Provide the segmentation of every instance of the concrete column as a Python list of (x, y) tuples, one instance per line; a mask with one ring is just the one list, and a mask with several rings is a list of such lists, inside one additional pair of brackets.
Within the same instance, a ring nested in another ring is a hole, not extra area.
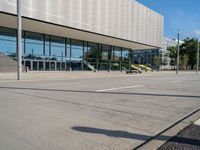
[(49, 61), (49, 71), (53, 70), (51, 68), (51, 61)]
[(21, 37), (22, 31), (21, 27), (22, 28), (21, 13), (21, 0), (17, 0), (17, 50), (18, 58), (17, 73), (17, 80), (20, 80), (21, 79), (22, 67), (22, 59), (21, 56), (22, 58), (21, 50), (22, 52), (21, 47)]
[(111, 60), (109, 60), (109, 67), (108, 71), (111, 72)]
[(122, 73), (122, 63), (120, 59), (120, 70)]
[(37, 72), (39, 69), (39, 61), (37, 61)]
[(55, 66), (55, 72), (57, 69), (57, 62), (56, 61), (54, 62)]
[(45, 72), (46, 63), (45, 65), (45, 60), (43, 60), (43, 69)]
[(34, 61), (30, 60), (31, 70), (32, 72), (33, 68), (33, 62)]
[(65, 61), (65, 70), (66, 72), (67, 65), (66, 58)]

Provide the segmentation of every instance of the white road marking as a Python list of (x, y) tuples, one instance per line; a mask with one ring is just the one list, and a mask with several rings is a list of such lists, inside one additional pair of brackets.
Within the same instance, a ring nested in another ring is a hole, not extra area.
[(62, 85), (66, 85), (66, 83), (54, 83), (50, 84), (42, 84), (38, 86), (44, 86), (42, 87), (49, 86), (55, 86)]
[(125, 89), (136, 88), (143, 87), (145, 85), (137, 85), (133, 86), (121, 87), (116, 88), (104, 89), (100, 90), (96, 90), (96, 92), (101, 92), (112, 91), (121, 89)]
[(198, 120), (193, 124), (198, 125), (200, 126), (200, 119)]
[(179, 83), (183, 81), (181, 80), (177, 80), (173, 81), (170, 82), (174, 83)]

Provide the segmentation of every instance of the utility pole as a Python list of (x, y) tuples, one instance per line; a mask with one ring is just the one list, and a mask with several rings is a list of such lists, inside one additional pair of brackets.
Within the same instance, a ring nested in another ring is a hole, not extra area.
[(198, 41), (197, 52), (197, 63), (196, 70), (196, 74), (198, 74), (199, 64), (199, 45), (200, 47), (199, 43), (199, 39)]
[(177, 56), (177, 64), (176, 73), (178, 76), (179, 68), (179, 58), (180, 44), (180, 30), (178, 28), (178, 43)]
[(18, 58), (17, 73), (17, 80), (20, 80), (21, 78), (22, 67), (22, 63), (21, 56), (22, 58), (21, 49), (21, 32), (22, 34), (21, 27), (22, 26), (21, 23), (22, 25), (21, 21), (22, 23), (21, 18), (21, 0), (17, 0), (17, 50)]

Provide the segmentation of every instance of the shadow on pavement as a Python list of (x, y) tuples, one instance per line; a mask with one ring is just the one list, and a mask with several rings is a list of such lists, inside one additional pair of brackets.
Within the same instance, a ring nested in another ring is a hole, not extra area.
[(186, 98), (196, 98), (200, 100), (200, 96), (196, 95), (182, 95), (170, 94), (166, 94), (144, 93), (137, 93), (121, 92), (102, 92), (92, 91), (76, 90), (59, 89), (51, 89), (41, 88), (37, 88), (21, 87), (2, 87), (1, 85), (0, 89), (9, 89), (13, 90), (12, 89), (22, 90), (26, 90), (43, 91), (50, 91), (55, 92), (53, 91), (60, 92), (66, 92), (77, 93), (81, 93), (98, 94), (110, 94), (127, 95), (143, 96), (147, 96), (164, 97), (169, 97)]
[[(137, 134), (126, 132), (128, 131), (112, 130), (102, 129), (90, 127), (76, 126), (74, 127), (71, 128), (71, 129), (76, 131), (88, 133), (95, 134), (102, 134), (111, 137), (120, 138), (124, 138), (138, 140), (145, 141), (151, 138), (153, 138), (153, 136), (145, 135), (141, 134)], [(181, 137), (177, 137), (173, 138), (169, 136), (161, 135), (157, 137), (156, 136), (156, 140), (167, 141), (170, 139), (171, 142), (174, 142), (184, 144), (191, 145), (200, 146), (200, 141), (195, 139)]]
[[(189, 98), (195, 98), (198, 100), (200, 100), (200, 96), (188, 95), (180, 95), (164, 94), (144, 93), (136, 93), (116, 92), (103, 92), (89, 91), (77, 90), (57, 89), (36, 88), (20, 87), (12, 87), (0, 86), (0, 89), (15, 90), (24, 90), (35, 91), (43, 91), (62, 92), (80, 93), (97, 94), (112, 94), (123, 95), (148, 96), (167, 97)], [(137, 140), (146, 141), (154, 137), (154, 136), (140, 134), (130, 133), (126, 131), (115, 130), (111, 130), (88, 127), (76, 126), (74, 127), (71, 128), (71, 129), (76, 131), (94, 134), (102, 134), (111, 137), (120, 138), (124, 138)], [(191, 145), (200, 146), (200, 140), (192, 139), (193, 138), (175, 137), (177, 138), (172, 138), (171, 141), (178, 143), (186, 144)], [(166, 141), (172, 137), (160, 135), (156, 137), (157, 140)], [(83, 104), (82, 104), (80, 105), (85, 105)]]

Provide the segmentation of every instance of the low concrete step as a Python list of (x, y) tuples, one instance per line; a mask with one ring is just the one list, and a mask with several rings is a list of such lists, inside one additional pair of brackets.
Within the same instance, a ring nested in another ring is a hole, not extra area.
[[(17, 61), (8, 56), (4, 55), (5, 54), (0, 53), (0, 72), (17, 72)], [(23, 71), (26, 69), (24, 68), (26, 67), (22, 66), (23, 67)]]

